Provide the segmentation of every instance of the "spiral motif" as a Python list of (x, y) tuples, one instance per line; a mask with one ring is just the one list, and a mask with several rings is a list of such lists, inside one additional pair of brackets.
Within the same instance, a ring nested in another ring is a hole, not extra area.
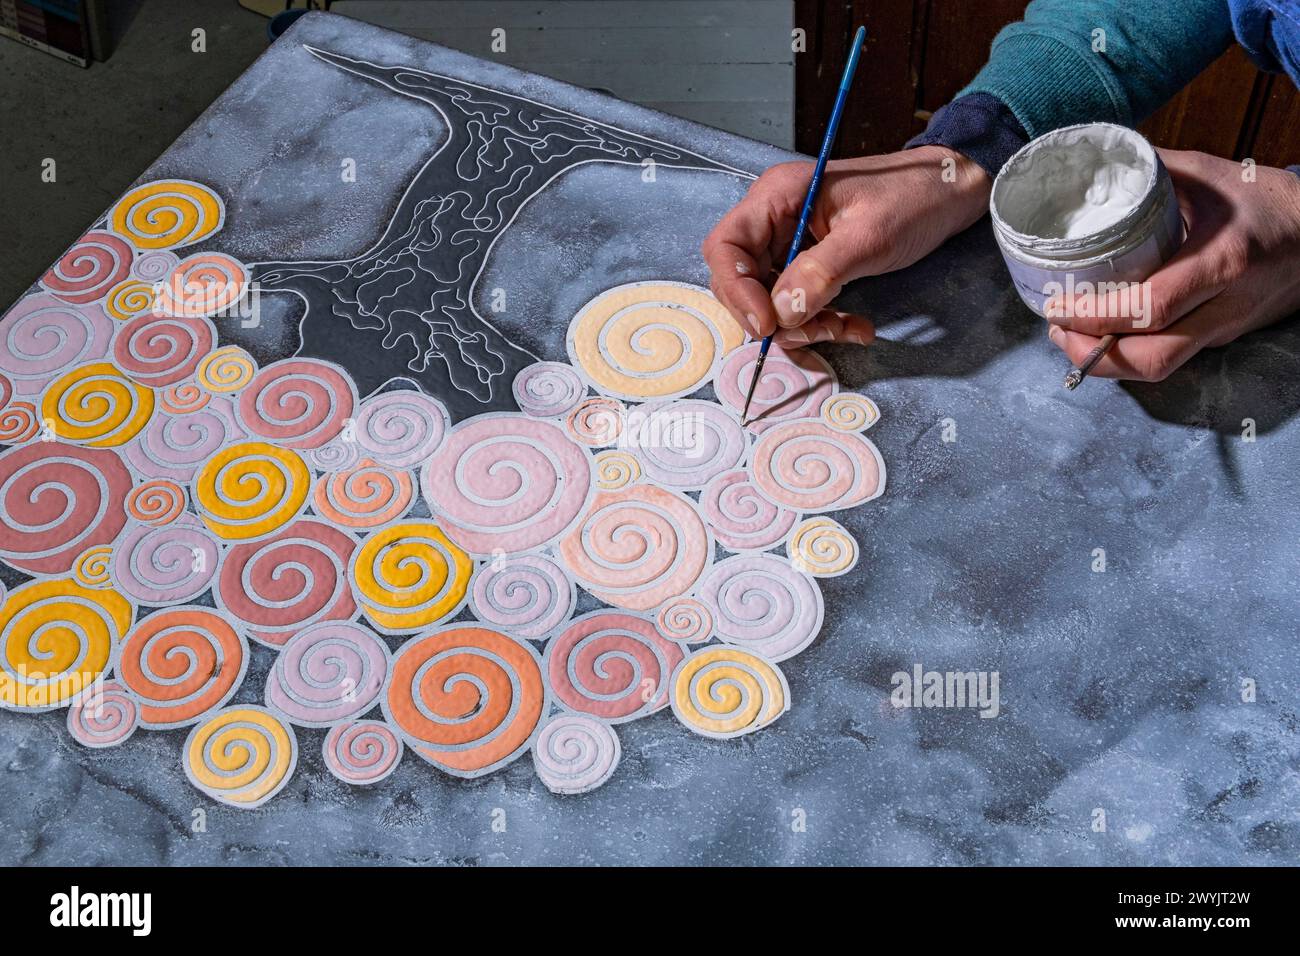
[(543, 727), (533, 747), (534, 765), (539, 778), (553, 792), (559, 794), (580, 794), (594, 790), (608, 781), (616, 769), (621, 757), (621, 746), (615, 729), (607, 723), (582, 715), (560, 714), (550, 719)]
[(357, 442), (345, 440), (340, 437), (310, 451), (308, 457), (313, 467), (323, 471), (344, 471), (357, 465), (361, 459), (361, 450)]
[(179, 257), (175, 253), (165, 250), (143, 252), (135, 260), (132, 271), (135, 276), (152, 286), (168, 278), (180, 261)]
[(664, 605), (657, 614), (657, 625), (661, 634), (675, 641), (686, 643), (699, 643), (707, 641), (713, 634), (713, 618), (708, 608), (700, 601), (690, 598), (679, 598)]
[(596, 479), (597, 487), (604, 490), (617, 490), (637, 481), (641, 476), (641, 467), (636, 458), (628, 452), (617, 450), (609, 450), (598, 453), (595, 457)]
[(629, 419), (628, 446), (637, 456), (648, 479), (658, 484), (684, 490), (699, 490), (715, 476), (740, 464), (748, 447), (748, 440), (738, 421), (711, 401), (672, 401), (643, 405)]
[(199, 409), (180, 416), (156, 415), (143, 430), (135, 441), (126, 448), (126, 457), (141, 475), (164, 477), (176, 481), (189, 482), (203, 463), (229, 442), (247, 437), (237, 423), (230, 400), (212, 395)]
[(558, 565), (543, 555), (531, 554), (495, 560), (481, 568), (474, 577), (471, 601), (471, 608), (478, 619), (503, 631), (518, 639), (543, 640), (569, 618), (576, 604), (576, 592), (573, 584)]
[(422, 469), (422, 489), (426, 501), (450, 540), (474, 556), (488, 556), (497, 551), (522, 552), (548, 544), (566, 532), (582, 514), (593, 484), (591, 457), (555, 424), (514, 414), (484, 414), (467, 420), (452, 429), (442, 446)]
[(772, 503), (758, 494), (748, 471), (742, 469), (719, 474), (705, 487), (700, 497), (700, 506), (716, 540), (725, 548), (734, 552), (753, 552), (766, 550), (775, 546), (788, 534), (798, 517), (797, 513)]
[(531, 647), (492, 630), (474, 626), (451, 626), (407, 642), (394, 654), (390, 678), (382, 703), (386, 720), (400, 731), (408, 744), (425, 759), (446, 772), (460, 777), (476, 777), (509, 764), (527, 749), (540, 720), (550, 705), (537, 653)]
[(190, 600), (202, 593), (216, 575), (220, 560), (220, 550), (217, 542), (198, 520), (187, 514), (183, 514), (174, 521), (161, 527), (135, 526), (128, 532), (116, 548), (112, 571), (114, 583), (118, 590), (143, 604), (154, 606), (162, 606)]
[(754, 485), (762, 495), (775, 504), (806, 512), (828, 511), (853, 507), (882, 495), (885, 485), (885, 466), (874, 445), (859, 434), (833, 429), (820, 420), (798, 420), (777, 425), (763, 434), (755, 448), (752, 467)]
[(56, 709), (67, 705), (111, 669), (116, 660), (119, 644), (131, 623), (132, 609), (129, 603), (113, 591), (87, 588), (70, 579), (37, 579), (11, 591), (0, 610), (0, 632), (4, 638), (0, 650), (0, 708), (34, 711)]
[(196, 509), (209, 528), (222, 539), (251, 539), (271, 534), (297, 516), (305, 504), (310, 480), (310, 473), (301, 458), (292, 451), (261, 442), (247, 442), (229, 446), (216, 454), (202, 466), (194, 480), (192, 492)]
[(178, 606), (151, 613), (135, 626), (123, 643), (117, 669), (119, 679), (140, 702), (140, 723), (145, 729), (158, 730), (191, 725), (225, 704), (242, 684), (248, 662), (248, 648), (244, 639), (213, 609), (199, 606)]
[(282, 447), (301, 449), (318, 448), (339, 435), (356, 404), (355, 388), (350, 378), (335, 365), (314, 359), (285, 359), (263, 368), (239, 396), (237, 408), (240, 421), (249, 433), (275, 442)]
[(2, 409), (7, 405), (14, 395), (14, 390), (12, 381), (4, 374), (0, 373), (0, 409)]
[(313, 625), (297, 633), (285, 643), (268, 678), (265, 693), (267, 705), (285, 716), (293, 723), (308, 727), (324, 727), (359, 716), (374, 705), (386, 678), (389, 661), (388, 648), (374, 633), (358, 625), (342, 621), (329, 621)]
[(820, 415), (824, 422), (834, 429), (845, 431), (860, 431), (868, 428), (880, 419), (879, 407), (870, 399), (857, 393), (847, 392), (830, 396), (821, 404)]
[(98, 305), (75, 306), (49, 295), (35, 294), (20, 300), (0, 320), (0, 371), (11, 380), (15, 394), (29, 396), (39, 393), (54, 376), (75, 366), (102, 358), (107, 354), (114, 329), (113, 322)]
[(562, 633), (547, 643), (544, 663), (550, 686), (558, 702), (570, 710), (596, 716), (615, 723), (633, 720), (655, 712), (667, 704), (670, 674), (685, 655), (681, 645), (660, 635), (652, 622), (642, 617), (622, 612), (605, 610), (593, 612), (575, 619)]
[(741, 345), (745, 335), (726, 310), (707, 290), (681, 283), (663, 282), (636, 282), (612, 288), (586, 304), (571, 321), (566, 341), (570, 358), (599, 391), (619, 398), (635, 400), (683, 396), (697, 389), (711, 377), (720, 357)]
[[(787, 351), (777, 346), (771, 346), (750, 406), (747, 428), (757, 434), (782, 421), (815, 416), (826, 399), (838, 390), (837, 378), (827, 362), (816, 353), (806, 349)], [(715, 381), (715, 391), (721, 403), (739, 413), (743, 409), (760, 347), (760, 343), (751, 343), (735, 351), (724, 361)]]
[(215, 339), (215, 329), (208, 319), (160, 317), (149, 314), (127, 321), (114, 341), (114, 359), (117, 365), (138, 383), (154, 388), (172, 385), (191, 376), (202, 358), (210, 351)]
[(377, 462), (397, 468), (407, 468), (423, 463), (441, 444), (449, 427), (448, 413), (440, 402), (418, 391), (398, 390), (374, 395), (362, 402), (355, 421), (355, 441), (366, 455)]
[(859, 557), (858, 543), (844, 527), (830, 518), (819, 517), (806, 520), (792, 531), (786, 546), (793, 567), (797, 570), (820, 577), (832, 577), (845, 574), (857, 564)]
[(60, 439), (97, 447), (117, 446), (128, 442), (143, 429), (153, 415), (154, 395), (150, 389), (134, 382), (111, 363), (97, 362), (79, 367), (52, 382), (42, 395), (40, 406), (42, 420), (49, 422)]
[(324, 762), (328, 770), (343, 782), (355, 785), (372, 785), (380, 782), (392, 774), (399, 764), (403, 753), (403, 743), (383, 721), (359, 721), (340, 724), (332, 728), (326, 736), (323, 747)]
[(119, 237), (105, 231), (92, 231), (87, 233), (70, 248), (40, 280), (40, 284), (59, 299), (78, 305), (91, 303), (105, 296), (110, 289), (129, 276), (135, 252), (128, 243)]
[(609, 446), (617, 443), (624, 430), (627, 412), (623, 404), (615, 399), (604, 397), (595, 397), (584, 401), (567, 416), (567, 426), (570, 436), (585, 445), (593, 447)]
[(567, 415), (586, 397), (586, 387), (575, 370), (567, 364), (552, 362), (539, 362), (524, 368), (516, 376), (513, 383), (513, 392), (516, 402), (523, 413), (531, 417), (542, 418), (560, 418)]
[(231, 346), (215, 350), (200, 361), (196, 373), (197, 380), (200, 386), (212, 392), (223, 393), (237, 391), (250, 383), (256, 372), (256, 364), (250, 355), (238, 347)]
[(204, 253), (190, 256), (180, 261), (165, 280), (158, 285), (153, 310), (156, 315), (195, 318), (212, 316), (230, 309), (243, 298), (249, 287), (249, 274), (245, 266), (233, 257), (220, 253)]
[(145, 482), (133, 488), (126, 500), (126, 509), (129, 516), (147, 524), (158, 526), (165, 525), (177, 519), (184, 510), (186, 501), (184, 488), (174, 482), (162, 479)]
[(112, 318), (121, 321), (128, 320), (151, 310), (155, 298), (153, 285), (134, 279), (126, 279), (113, 287), (107, 294), (104, 304), (105, 311)]
[(0, 412), (0, 444), (20, 444), (29, 440), (36, 435), (39, 427), (35, 406), (28, 402), (13, 401)]
[(807, 647), (820, 631), (824, 615), (824, 604), (821, 592), (814, 579), (792, 568), (790, 564), (772, 555), (763, 554), (731, 557), (720, 562), (706, 575), (699, 588), (699, 598), (712, 612), (716, 637), (727, 643), (743, 646), (774, 662), (791, 658)]
[(91, 548), (81, 554), (75, 561), (73, 567), (73, 576), (77, 583), (85, 587), (97, 589), (111, 587), (110, 570), (113, 549), (106, 545), (100, 545)]
[(358, 543), (348, 533), (321, 522), (303, 518), (264, 540), (231, 547), (222, 561), (216, 598), (225, 612), (247, 625), (249, 636), (271, 647), (283, 646), (292, 636), (312, 624), (323, 621), (345, 621), (355, 616), (357, 608), (348, 579), (348, 567)]
[(572, 533), (559, 544), (560, 558), (585, 589), (608, 604), (635, 610), (650, 610), (690, 590), (709, 565), (713, 546), (704, 523), (691, 501), (677, 494), (651, 485), (633, 485), (621, 490), (597, 493), (588, 512)]
[(474, 564), (469, 556), (449, 540), (440, 527), (432, 523), (406, 522), (393, 525), (370, 534), (355, 554), (351, 575), (356, 598), (370, 621), (381, 631), (392, 634), (409, 632), (441, 621), (455, 614), (465, 604)]
[(248, 705), (239, 705), (222, 710), (192, 729), (185, 743), (183, 767), (188, 778), (194, 786), (221, 803), (240, 809), (251, 809), (261, 805), (281, 791), (291, 778), (297, 763), (297, 742), (292, 728), (265, 708)]
[(380, 466), (369, 459), (364, 459), (355, 468), (322, 477), (315, 486), (313, 497), (313, 508), (317, 514), (338, 524), (355, 528), (373, 528), (401, 517), (410, 506), (414, 495), (414, 484), (409, 473)]
[(726, 739), (753, 732), (769, 725), (789, 709), (789, 688), (781, 670), (761, 657), (733, 647), (713, 647), (697, 651), (684, 661), (673, 676), (672, 711), (682, 723), (696, 733), (713, 738)]
[(108, 218), (109, 228), (142, 250), (171, 249), (199, 242), (221, 229), (225, 214), (224, 203), (214, 190), (199, 183), (186, 180), (160, 180), (131, 189), (111, 209)]
[(69, 707), (67, 723), (70, 736), (78, 743), (88, 748), (105, 748), (119, 745), (126, 741), (138, 727), (138, 706), (120, 682), (99, 680)]
[(183, 382), (163, 389), (158, 397), (160, 405), (164, 411), (177, 415), (185, 415), (199, 411), (206, 407), (212, 398), (211, 394), (192, 382)]
[(58, 442), (43, 442), (9, 449), (0, 454), (0, 511), (4, 516), (4, 533), (0, 537), (0, 557), (15, 567), (33, 573), (64, 573), (70, 570), (76, 557), (91, 546), (111, 544), (127, 520), (123, 504), (133, 484), (129, 472), (114, 451), (83, 448)]

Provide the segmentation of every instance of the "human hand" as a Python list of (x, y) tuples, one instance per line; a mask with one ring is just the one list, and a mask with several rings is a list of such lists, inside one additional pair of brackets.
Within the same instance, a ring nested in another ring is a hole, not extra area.
[(1300, 309), (1300, 178), (1286, 170), (1245, 165), (1198, 152), (1159, 150), (1162, 160), (1169, 169), (1187, 227), (1187, 238), (1176, 254), (1143, 285), (1140, 310), (1134, 310), (1129, 295), (1082, 295), (1067, 303), (1057, 298), (1047, 303), (1049, 336), (1078, 365), (1103, 334), (1122, 333), (1090, 375), (1160, 382), (1203, 348), (1221, 346), (1250, 331), (1266, 326)]
[(976, 163), (945, 147), (925, 146), (913, 150), (828, 162), (808, 230), (818, 242), (802, 252), (780, 276), (806, 195), (813, 164), (809, 162), (784, 163), (767, 170), (751, 187), (745, 198), (717, 224), (702, 245), (714, 294), (755, 339), (776, 332), (775, 343), (786, 348), (831, 340), (868, 344), (875, 336), (870, 320), (828, 308), (848, 281), (907, 267), (980, 218), (987, 211), (991, 179)]

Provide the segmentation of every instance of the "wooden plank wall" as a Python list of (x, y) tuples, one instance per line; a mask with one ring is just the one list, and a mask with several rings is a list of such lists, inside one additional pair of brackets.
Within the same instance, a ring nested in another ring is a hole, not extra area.
[[(815, 154), (834, 95), (853, 26), (866, 22), (871, 32), (857, 81), (861, 94), (849, 103), (841, 129), (836, 155), (847, 156), (895, 150), (923, 127), (930, 114), (952, 98), (985, 63), (993, 37), (1002, 26), (1020, 18), (1027, 0), (795, 0), (795, 24), (807, 31), (808, 51), (796, 56), (796, 141), (799, 151)], [(1262, 165), (1283, 166), (1300, 161), (1300, 98), (1288, 77), (1260, 73), (1239, 47), (1233, 47), (1139, 128), (1159, 146), (1200, 150), (1235, 159), (1250, 157)]]

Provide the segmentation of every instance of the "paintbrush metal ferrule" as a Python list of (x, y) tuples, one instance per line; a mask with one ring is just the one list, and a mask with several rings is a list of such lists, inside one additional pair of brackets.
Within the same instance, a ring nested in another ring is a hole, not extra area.
[(1065, 376), (1064, 383), (1065, 388), (1069, 390), (1075, 390), (1112, 346), (1117, 338), (1115, 334), (1108, 334), (1102, 338), (1098, 345), (1091, 350), (1080, 365), (1072, 370)]

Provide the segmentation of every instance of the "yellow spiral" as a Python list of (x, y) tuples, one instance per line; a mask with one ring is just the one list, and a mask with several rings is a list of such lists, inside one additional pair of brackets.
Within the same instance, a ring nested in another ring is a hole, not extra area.
[(460, 608), (466, 599), (473, 568), (472, 558), (448, 539), (439, 526), (424, 522), (407, 522), (394, 525), (370, 535), (353, 556), (352, 573), (355, 593), (367, 616), (377, 627), (391, 633), (409, 632), (442, 620)]
[(291, 520), (302, 510), (310, 485), (310, 473), (305, 463), (295, 452), (262, 442), (245, 442), (229, 446), (211, 457), (199, 470), (193, 485), (193, 498), (199, 514), (214, 533), (225, 539), (250, 539), (270, 534)]
[(109, 669), (117, 648), (132, 619), (132, 606), (113, 590), (92, 590), (68, 578), (35, 580), (10, 592), (0, 611), (0, 707), (29, 710), (46, 710), (65, 706)]
[(289, 726), (264, 708), (253, 706), (234, 706), (221, 711), (192, 730), (184, 748), (184, 770), (193, 784), (218, 801), (237, 808), (248, 809), (258, 806), (277, 794), (291, 778), (297, 759), (297, 739)]
[(214, 350), (199, 363), (196, 372), (196, 377), (199, 385), (213, 392), (233, 392), (247, 385), (252, 379), (256, 371), (256, 364), (250, 355), (238, 347), (231, 346)]
[(598, 487), (605, 490), (614, 490), (619, 489), (641, 478), (641, 468), (636, 458), (627, 452), (615, 450), (599, 452), (595, 457), (595, 463)]
[(859, 555), (858, 544), (852, 535), (839, 523), (827, 517), (815, 517), (806, 520), (793, 529), (787, 542), (787, 549), (792, 565), (796, 570), (821, 577), (831, 577), (846, 573), (856, 565)]
[(78, 367), (57, 379), (46, 389), (41, 401), (41, 416), (59, 439), (96, 447), (119, 446), (131, 440), (148, 422), (154, 411), (154, 394), (151, 389), (133, 381), (110, 362), (96, 362)]
[(129, 279), (119, 283), (109, 291), (104, 303), (104, 310), (115, 319), (124, 321), (149, 310), (153, 304), (155, 296), (152, 284), (137, 280)]
[(846, 392), (830, 396), (823, 403), (820, 410), (821, 417), (830, 427), (844, 431), (858, 431), (868, 428), (880, 418), (879, 408), (872, 400), (856, 393)]
[(567, 345), (572, 360), (603, 393), (633, 400), (684, 395), (698, 388), (712, 373), (719, 358), (744, 343), (744, 333), (725, 308), (706, 290), (685, 284), (668, 282), (636, 282), (612, 288), (586, 304), (570, 323)]
[(717, 738), (729, 738), (752, 732), (770, 724), (789, 708), (789, 693), (785, 677), (777, 667), (761, 657), (733, 647), (711, 647), (695, 653), (678, 666), (673, 678), (672, 708), (679, 720), (696, 733)]
[(112, 549), (108, 546), (102, 545), (86, 549), (75, 561), (72, 570), (77, 582), (86, 587), (98, 589), (111, 587), (110, 568)]
[(113, 232), (130, 240), (133, 245), (142, 250), (168, 249), (196, 243), (210, 236), (221, 227), (224, 217), (224, 203), (210, 187), (186, 180), (160, 180), (135, 188), (124, 195), (109, 212), (109, 224)]

